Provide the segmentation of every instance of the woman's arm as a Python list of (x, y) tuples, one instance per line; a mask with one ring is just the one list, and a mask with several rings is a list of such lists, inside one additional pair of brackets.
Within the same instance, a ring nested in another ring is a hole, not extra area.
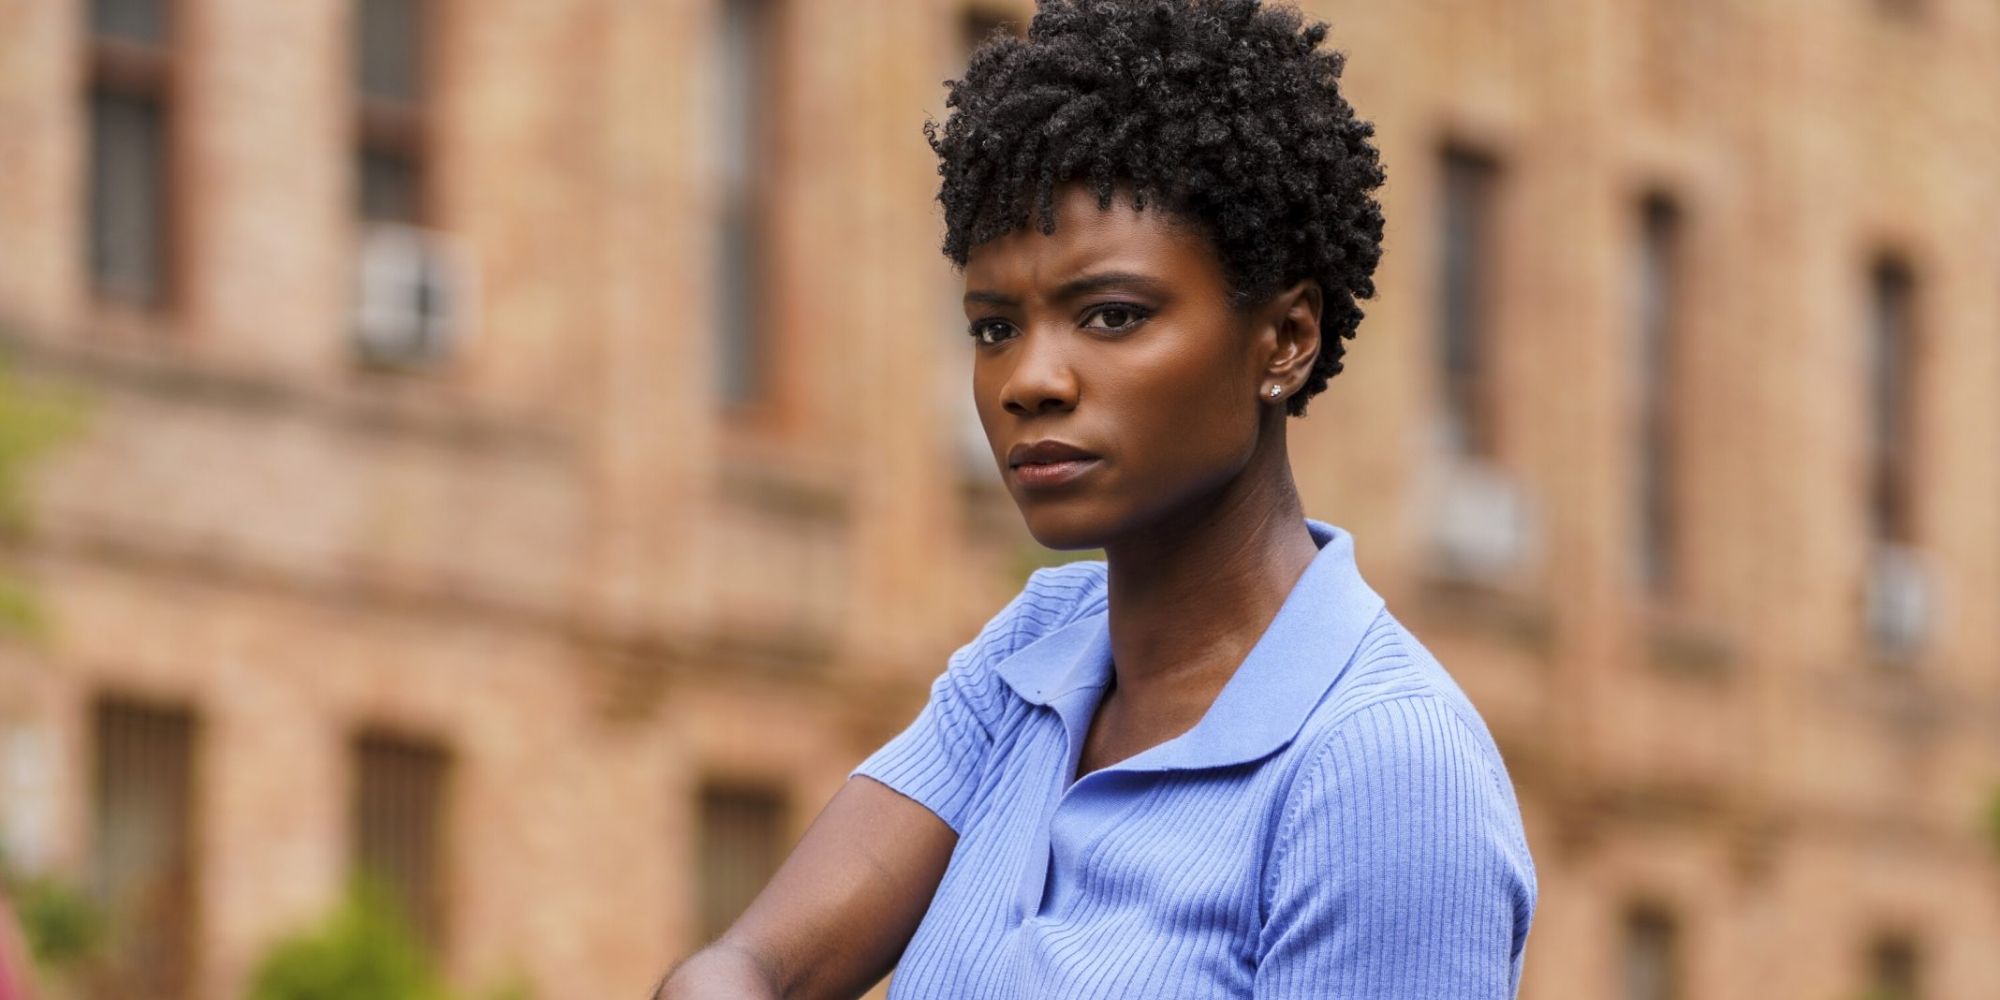
[(1014, 599), (949, 658), (945, 672), (933, 681), (929, 701), (908, 727), (867, 759), (821, 813), (765, 889), (722, 938), (677, 968), (656, 993), (656, 1000), (856, 998), (894, 967), (931, 902), (978, 792), (996, 732), (1010, 709), (1024, 707), (991, 667), (1027, 643), (1101, 606), (1102, 562), (1037, 569)]
[(851, 778), (820, 813), (766, 887), (722, 938), (678, 966), (655, 994), (655, 1000), (791, 1000), (795, 998), (854, 998), (878, 982), (895, 964), (928, 907), (957, 841), (954, 831), (927, 808), (868, 777)]

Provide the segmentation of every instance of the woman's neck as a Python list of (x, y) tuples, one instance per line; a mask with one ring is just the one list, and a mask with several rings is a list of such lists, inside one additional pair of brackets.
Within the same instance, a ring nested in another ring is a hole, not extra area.
[(1259, 473), (1250, 468), (1210, 504), (1159, 523), (1139, 535), (1107, 546), (1109, 623), (1116, 689), (1122, 698), (1176, 704), (1195, 699), (1203, 711), (1268, 626), (1319, 549), (1304, 524), (1304, 512), (1281, 448), (1276, 467)]

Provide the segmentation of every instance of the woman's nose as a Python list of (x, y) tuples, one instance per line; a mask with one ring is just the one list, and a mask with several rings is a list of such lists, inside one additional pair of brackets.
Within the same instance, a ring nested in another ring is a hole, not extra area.
[(1031, 416), (1046, 412), (1067, 410), (1075, 407), (1077, 384), (1074, 371), (1058, 336), (1022, 331), (1021, 342), (1013, 353), (1015, 364), (1002, 390), (1002, 404), (1007, 411), (1018, 416)]

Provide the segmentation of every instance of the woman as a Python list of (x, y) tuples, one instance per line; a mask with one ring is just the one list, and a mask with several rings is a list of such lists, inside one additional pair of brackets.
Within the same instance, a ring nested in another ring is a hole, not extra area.
[(1338, 372), (1381, 250), (1378, 154), (1336, 85), (1342, 57), (1319, 49), (1327, 29), (1255, 0), (1044, 0), (1025, 40), (989, 40), (951, 89), (949, 121), (926, 130), (941, 161), (947, 253), (963, 270), (978, 412), (1007, 486), (1035, 539), (1054, 549), (1104, 548), (1107, 558), (1045, 569), (951, 661), (913, 724), (859, 767), (739, 922), (663, 984), (662, 997), (853, 997), (895, 967), (891, 998), (1199, 997), (1506, 998), (1516, 991), (1536, 885), (1510, 783), (1487, 729), (1458, 687), (1357, 574), (1347, 532), (1305, 516), (1289, 470), (1285, 425)]

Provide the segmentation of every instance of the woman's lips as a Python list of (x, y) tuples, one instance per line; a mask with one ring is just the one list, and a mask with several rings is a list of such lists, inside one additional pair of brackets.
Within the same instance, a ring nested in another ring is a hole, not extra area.
[(1025, 463), (1014, 467), (1015, 477), (1025, 487), (1039, 489), (1052, 488), (1070, 484), (1098, 465), (1100, 459), (1094, 458), (1070, 459), (1048, 463)]

